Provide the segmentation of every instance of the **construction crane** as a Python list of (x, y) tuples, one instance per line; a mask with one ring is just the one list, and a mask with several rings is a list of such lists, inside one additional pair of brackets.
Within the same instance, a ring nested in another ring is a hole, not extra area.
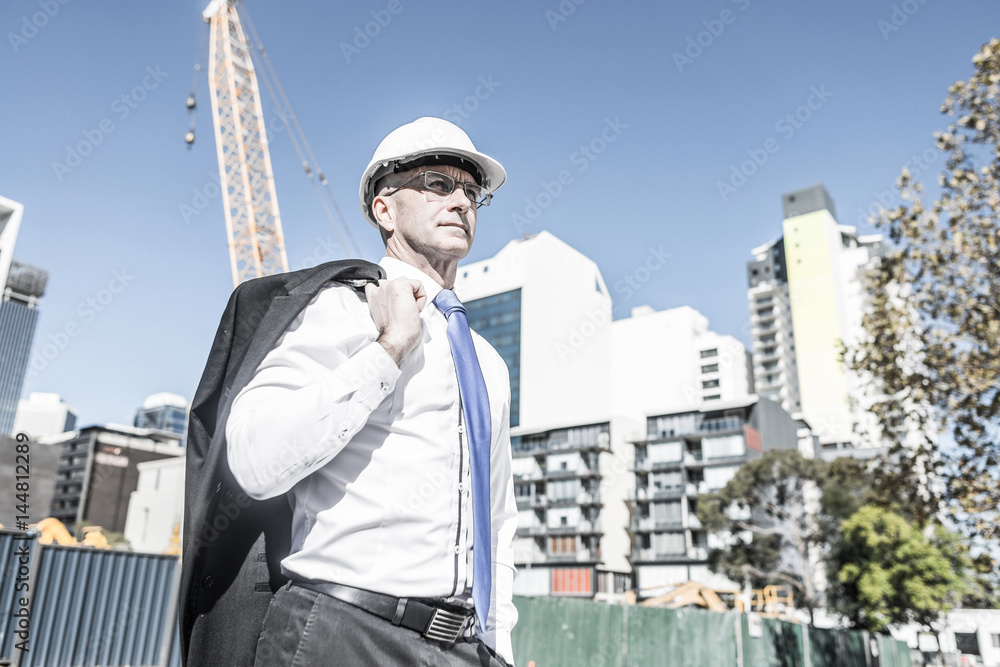
[[(268, 92), (296, 150), (343, 248), (361, 256), (308, 142), (240, 0), (212, 0), (201, 14), (209, 26), (208, 76), (231, 267), (234, 287), (249, 279), (288, 271), (288, 264), (257, 78), (252, 53), (264, 64), (261, 74)], [(194, 142), (196, 98), (201, 63), (195, 65), (195, 80), (186, 104), (192, 115), (191, 126), (184, 139), (190, 147)], [(248, 27), (252, 40), (248, 40), (243, 24)], [(342, 226), (351, 247), (341, 233)], [(334, 210), (340, 219), (340, 224), (334, 217)]]
[(203, 18), (210, 23), (210, 45), (208, 74), (219, 167), (233, 281), (235, 286), (249, 279), (288, 271), (288, 264), (257, 80), (244, 31), (238, 15), (235, 0), (213, 0), (203, 12)]

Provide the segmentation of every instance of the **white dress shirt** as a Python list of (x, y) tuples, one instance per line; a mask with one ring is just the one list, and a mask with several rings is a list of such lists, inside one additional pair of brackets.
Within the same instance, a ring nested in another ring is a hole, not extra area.
[[(246, 387), (235, 397), (226, 426), (228, 463), (237, 482), (252, 498), (267, 499), (288, 492), (293, 514), (291, 554), (281, 562), (284, 573), (294, 578), (333, 582), (400, 597), (446, 598), (465, 594), (472, 584), (472, 510), (468, 444), (461, 419), (457, 375), (447, 336), (445, 316), (432, 302), (442, 287), (415, 267), (387, 256), (380, 263), (390, 279), (405, 277), (421, 281), (429, 299), (421, 312), (422, 338), (398, 367), (377, 340), (379, 334), (363, 297), (348, 286), (332, 283), (320, 291), (269, 352)], [(509, 424), (510, 392), (507, 365), (487, 341), (473, 331), (473, 338), (488, 392), (491, 415), (492, 598), (485, 632), (479, 636), (513, 665), (510, 633), (518, 617), (512, 602), (514, 569), (512, 544), (518, 516), (513, 491)]]

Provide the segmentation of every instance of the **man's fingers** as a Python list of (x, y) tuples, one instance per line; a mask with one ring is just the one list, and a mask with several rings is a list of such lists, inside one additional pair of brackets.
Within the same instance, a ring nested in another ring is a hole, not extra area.
[(414, 287), (413, 292), (418, 310), (422, 311), (427, 301), (427, 295), (422, 282), (410, 280)]

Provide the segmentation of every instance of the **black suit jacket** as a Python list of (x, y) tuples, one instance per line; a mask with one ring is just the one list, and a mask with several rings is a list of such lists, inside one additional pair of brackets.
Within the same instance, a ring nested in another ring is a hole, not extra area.
[(233, 399), (246, 384), (287, 327), (328, 281), (335, 280), (362, 289), (364, 284), (386, 278), (380, 266), (360, 260), (343, 260), (304, 270), (246, 281), (234, 290), (222, 318), (201, 380), (192, 402), (188, 428), (183, 555), (179, 607), (181, 654), (186, 667), (221, 667), (251, 665), (261, 625), (271, 594), (287, 581), (280, 571), (280, 561), (289, 553), (290, 544), (291, 511), (285, 495), (264, 501), (251, 500), (238, 486), (230, 473), (226, 453), (225, 425)]

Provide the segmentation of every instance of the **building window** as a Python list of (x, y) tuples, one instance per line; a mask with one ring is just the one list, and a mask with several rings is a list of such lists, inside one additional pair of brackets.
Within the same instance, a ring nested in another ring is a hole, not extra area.
[(661, 533), (653, 535), (652, 540), (653, 547), (656, 554), (671, 555), (677, 555), (686, 553), (686, 542), (684, 533)]
[(1000, 649), (1000, 634), (992, 634), (992, 644), (993, 648), (997, 648)]
[(700, 368), (702, 373), (707, 373), (718, 372), (719, 368), (719, 364), (711, 364), (707, 365), (704, 365)]
[(704, 397), (704, 401), (718, 400), (721, 399), (721, 396), (717, 394), (713, 395), (709, 395)]
[(961, 654), (974, 655), (979, 656), (981, 653), (978, 640), (978, 636), (976, 632), (967, 633), (959, 632), (955, 632), (956, 647)]
[(712, 380), (702, 381), (703, 389), (715, 388), (720, 386), (720, 382), (719, 379), (714, 379)]
[(577, 541), (575, 536), (562, 536), (558, 537), (550, 537), (550, 552), (553, 554), (575, 554), (577, 551)]
[(713, 349), (702, 350), (699, 357), (704, 358), (716, 357), (718, 354), (717, 348)]

